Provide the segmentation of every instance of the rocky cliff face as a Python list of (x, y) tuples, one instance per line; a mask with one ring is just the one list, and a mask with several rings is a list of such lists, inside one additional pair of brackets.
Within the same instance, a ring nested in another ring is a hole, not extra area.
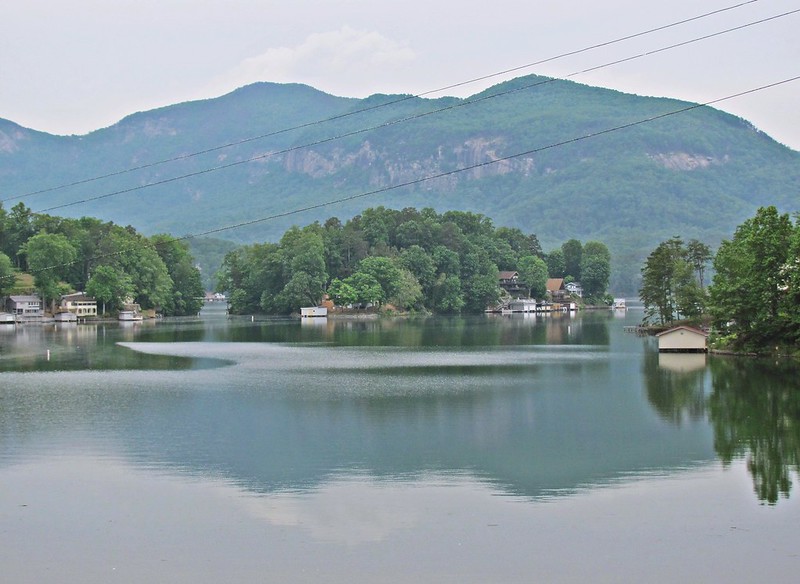
[(669, 153), (647, 154), (650, 159), (668, 169), (679, 171), (689, 171), (707, 168), (711, 166), (725, 164), (730, 161), (730, 157), (726, 155), (722, 157), (717, 157), (693, 154), (686, 152), (667, 152)]
[(380, 187), (417, 181), (421, 178), (445, 174), (455, 169), (470, 168), (467, 172), (442, 177), (439, 186), (448, 185), (448, 190), (455, 189), (460, 180), (479, 180), (484, 178), (505, 175), (517, 172), (527, 176), (538, 172), (534, 158), (529, 156), (504, 160), (507, 141), (501, 136), (477, 136), (461, 142), (438, 144), (432, 151), (420, 152), (418, 156), (401, 155), (391, 151), (389, 147), (376, 146), (368, 140), (363, 141), (358, 147), (350, 150), (334, 148), (328, 150), (306, 149), (294, 150), (280, 159), (284, 169), (291, 173), (301, 173), (313, 178), (321, 178), (352, 170), (367, 173), (371, 186)]

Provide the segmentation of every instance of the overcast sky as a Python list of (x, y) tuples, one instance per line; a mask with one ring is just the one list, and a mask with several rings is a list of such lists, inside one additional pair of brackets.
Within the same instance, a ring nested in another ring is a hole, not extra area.
[[(341, 0), (330, 2), (308, 0), (6, 0), (0, 8), (0, 116), (32, 129), (58, 134), (83, 134), (115, 123), (128, 114), (188, 100), (215, 97), (256, 81), (303, 82), (334, 95), (362, 97), (375, 93), (422, 93), (741, 3), (745, 0), (678, 0), (651, 2), (640, 0)], [(759, 0), (733, 10), (661, 32), (448, 91), (442, 94), (466, 96), (509, 77), (538, 73), (643, 95), (668, 96), (702, 103), (800, 75), (800, 13), (693, 44), (590, 73), (572, 76), (577, 71), (800, 8), (800, 0)], [(800, 80), (714, 106), (745, 118), (781, 142), (800, 151)]]

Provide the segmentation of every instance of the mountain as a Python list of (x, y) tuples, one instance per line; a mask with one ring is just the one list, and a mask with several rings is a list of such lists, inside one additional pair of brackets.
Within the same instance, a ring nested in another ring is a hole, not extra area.
[[(132, 226), (145, 233), (167, 232), (179, 235), (204, 233), (238, 242), (275, 240), (292, 224), (303, 225), (335, 215), (344, 220), (371, 206), (470, 210), (538, 236), (546, 251), (569, 238), (606, 241), (614, 256), (614, 292), (635, 292), (641, 261), (657, 243), (676, 234), (715, 245), (761, 205), (774, 204), (783, 212), (799, 210), (800, 154), (780, 144), (744, 120), (721, 111), (671, 99), (644, 97), (538, 76), (525, 76), (500, 84), (467, 99), (377, 95), (362, 99), (334, 97), (304, 85), (256, 83), (215, 99), (184, 103), (132, 115), (115, 125), (83, 136), (51, 136), (0, 119), (0, 195), (7, 209), (20, 200), (35, 211), (66, 216), (90, 215)], [(79, 184), (26, 196), (30, 193), (73, 183)]]

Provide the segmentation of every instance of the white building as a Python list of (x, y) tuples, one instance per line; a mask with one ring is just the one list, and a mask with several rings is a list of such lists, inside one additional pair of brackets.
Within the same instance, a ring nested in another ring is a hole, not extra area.
[(679, 326), (657, 334), (658, 344), (660, 352), (707, 352), (707, 340), (708, 334), (701, 330), (692, 327), (684, 326)]
[(76, 315), (78, 318), (91, 317), (95, 317), (98, 315), (97, 302), (94, 298), (88, 296), (82, 292), (75, 293), (61, 296), (61, 308)]
[(40, 297), (36, 295), (17, 295), (8, 297), (6, 304), (6, 310), (18, 317), (26, 318), (39, 318), (43, 317), (43, 312), (42, 301)]

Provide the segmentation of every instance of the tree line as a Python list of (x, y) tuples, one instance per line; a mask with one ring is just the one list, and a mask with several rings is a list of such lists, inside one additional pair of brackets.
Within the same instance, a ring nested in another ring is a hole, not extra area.
[[(788, 214), (780, 214), (774, 206), (759, 208), (755, 216), (738, 226), (731, 240), (723, 240), (716, 254), (712, 255), (709, 246), (693, 239), (687, 246), (680, 238), (675, 237), (658, 245), (648, 257), (642, 270), (641, 298), (645, 306), (646, 321), (668, 324), (680, 319), (706, 319), (712, 324), (717, 342), (739, 350), (763, 351), (767, 348), (784, 347), (796, 349), (800, 341), (800, 215), (793, 224)], [(714, 272), (711, 286), (705, 287), (704, 273), (710, 261)]]
[(6, 211), (0, 203), (0, 297), (16, 290), (17, 274), (29, 272), (45, 306), (54, 307), (61, 294), (82, 290), (103, 304), (103, 312), (119, 310), (124, 302), (132, 300), (144, 309), (154, 309), (167, 316), (196, 314), (202, 305), (204, 292), (199, 273), (186, 244), (164, 233), (147, 238), (130, 226), (124, 227), (92, 218), (70, 219), (34, 213), (21, 202)]
[(502, 293), (498, 279), (499, 271), (518, 271), (520, 284), (534, 297), (544, 298), (547, 277), (581, 278), (593, 299), (605, 296), (610, 270), (610, 255), (606, 246), (599, 242), (588, 242), (584, 245), (575, 239), (549, 254), (544, 253), (535, 234), (527, 234), (517, 228), (495, 227), (491, 219), (481, 214), (454, 210), (439, 214), (430, 208), (393, 210), (381, 206), (367, 209), (344, 223), (335, 217), (300, 228), (295, 226), (286, 231), (278, 242), (244, 246), (228, 253), (220, 270), (217, 289), (228, 293), (232, 313), (250, 313), (289, 314), (304, 306), (317, 305), (327, 293), (339, 306), (390, 305), (404, 311), (430, 311), (436, 313), (478, 313), (500, 302)]

